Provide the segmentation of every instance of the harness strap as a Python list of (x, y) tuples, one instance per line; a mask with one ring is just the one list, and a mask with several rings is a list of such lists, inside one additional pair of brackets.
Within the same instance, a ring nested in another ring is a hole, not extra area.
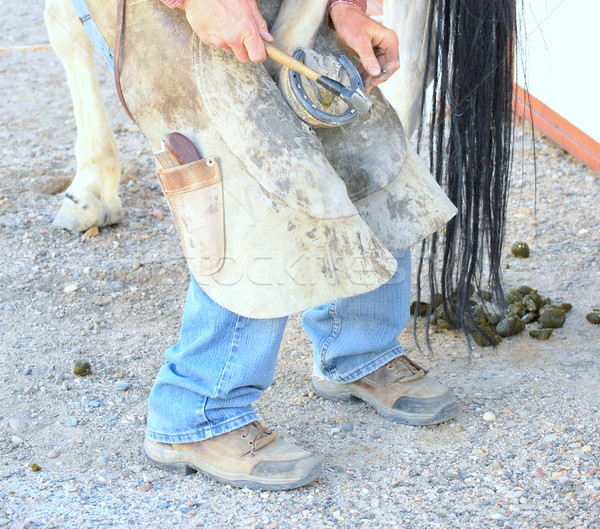
[(131, 113), (126, 103), (121, 86), (120, 78), (121, 56), (125, 25), (125, 0), (118, 0), (117, 5), (117, 14), (115, 28), (115, 39), (114, 50), (115, 58), (113, 71), (117, 94), (124, 109), (127, 114), (134, 123), (136, 122)]
[(77, 16), (83, 25), (86, 32), (92, 44), (103, 57), (110, 69), (114, 71), (114, 56), (109, 46), (95, 24), (91, 16), (84, 0), (72, 0), (73, 7)]
[(125, 0), (118, 0), (117, 8), (116, 29), (114, 50), (114, 54), (110, 47), (100, 32), (92, 18), (87, 7), (85, 0), (72, 0), (72, 5), (77, 16), (83, 25), (90, 41), (95, 48), (103, 57), (109, 68), (113, 71), (116, 86), (116, 90), (122, 105), (128, 116), (136, 123), (125, 101), (122, 90), (120, 80), (121, 52), (124, 30)]

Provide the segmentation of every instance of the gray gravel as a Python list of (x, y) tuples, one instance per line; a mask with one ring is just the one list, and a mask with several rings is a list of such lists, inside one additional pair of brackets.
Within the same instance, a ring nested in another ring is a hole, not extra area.
[[(598, 392), (600, 327), (585, 320), (585, 313), (600, 306), (599, 213), (600, 179), (546, 139), (537, 136), (537, 201), (534, 186), (531, 136), (522, 129), (518, 136), (505, 262), (505, 283), (510, 286), (528, 284), (554, 300), (573, 303), (565, 325), (543, 343), (523, 334), (506, 340), (496, 349), (476, 349), (470, 363), (464, 342), (452, 331), (433, 335), (434, 357), (418, 351), (409, 331), (402, 338), (410, 355), (433, 370), (434, 375), (453, 388), (460, 402), (459, 418), (437, 427), (409, 427), (388, 422), (363, 405), (350, 406), (319, 399), (309, 387), (310, 347), (296, 317), (292, 317), (284, 338), (275, 384), (256, 405), (265, 422), (318, 453), (324, 462), (324, 475), (313, 485), (293, 492), (262, 492), (232, 489), (199, 476), (181, 477), (153, 468), (141, 455), (147, 395), (165, 350), (176, 338), (187, 278), (172, 223), (153, 173), (153, 162), (143, 139), (118, 106), (109, 75), (101, 67), (101, 82), (119, 145), (124, 173), (122, 192), (127, 217), (121, 225), (101, 230), (98, 237), (82, 240), (79, 234), (51, 230), (50, 223), (73, 171), (74, 122), (62, 68), (51, 51), (0, 55), (0, 140), (0, 268), (0, 528), (288, 528), (600, 528), (600, 509)], [(0, 47), (45, 42), (41, 4), (14, 3), (0, 18)], [(529, 260), (511, 257), (509, 247), (517, 239), (532, 247)], [(73, 360), (89, 360), (93, 369), (87, 378), (71, 374)], [(157, 209), (166, 213), (163, 221), (151, 212)]]

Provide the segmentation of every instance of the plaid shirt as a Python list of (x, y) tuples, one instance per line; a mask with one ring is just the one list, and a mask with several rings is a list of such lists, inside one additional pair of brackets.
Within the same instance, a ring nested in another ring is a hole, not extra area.
[[(367, 0), (329, 0), (327, 8), (327, 13), (329, 13), (330, 9), (335, 5), (339, 3), (345, 3), (358, 6), (364, 11), (366, 12), (367, 6)], [(167, 7), (171, 8), (175, 8), (179, 6), (184, 0), (161, 0)]]

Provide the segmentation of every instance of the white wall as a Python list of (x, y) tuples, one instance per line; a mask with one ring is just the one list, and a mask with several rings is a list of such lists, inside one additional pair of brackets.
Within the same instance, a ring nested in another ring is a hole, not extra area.
[(524, 86), (522, 67), (525, 66), (527, 86), (529, 92), (595, 140), (600, 142), (600, 0), (524, 0), (524, 26), (520, 28), (521, 49), (519, 55), (519, 69), (516, 80), (520, 86)]

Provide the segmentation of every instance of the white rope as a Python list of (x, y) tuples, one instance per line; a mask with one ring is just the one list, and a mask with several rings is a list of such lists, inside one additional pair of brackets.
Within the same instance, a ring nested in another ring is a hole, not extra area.
[(33, 51), (38, 51), (51, 49), (51, 46), (48, 42), (43, 44), (34, 45), (26, 46), (20, 46), (8, 48), (4, 48), (0, 47), (0, 53), (24, 52)]

